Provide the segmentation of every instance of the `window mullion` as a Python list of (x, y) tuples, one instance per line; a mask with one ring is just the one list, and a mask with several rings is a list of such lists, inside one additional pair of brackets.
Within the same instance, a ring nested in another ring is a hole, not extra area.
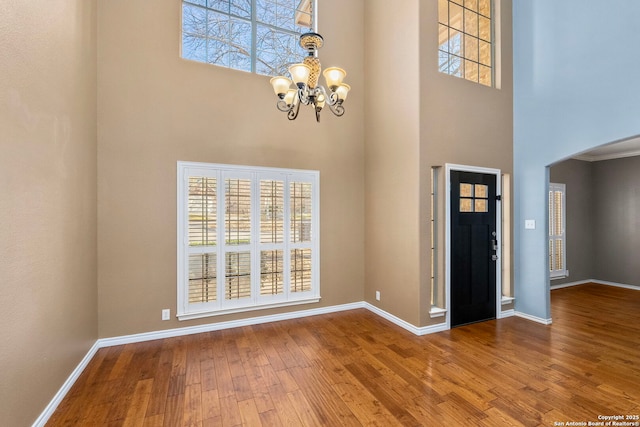
[(217, 243), (215, 253), (216, 251), (217, 275), (217, 297), (216, 306), (219, 310), (222, 306), (224, 297), (225, 267), (225, 257), (224, 253), (225, 233), (225, 221), (224, 178), (221, 171), (216, 171), (216, 202), (217, 206), (216, 231), (216, 237)]
[(251, 11), (251, 26), (252, 30), (251, 41), (251, 72), (254, 73), (256, 72), (257, 52), (257, 11), (256, 4), (257, 0), (252, 0), (251, 5), (252, 10)]
[(291, 175), (287, 174), (284, 180), (284, 215), (283, 246), (283, 268), (284, 294), (286, 299), (289, 300), (290, 296), (291, 276), (291, 257), (290, 253), (291, 249), (291, 235), (290, 231), (291, 223), (291, 216), (290, 189)]
[(260, 173), (252, 173), (251, 177), (252, 181), (251, 186), (251, 207), (252, 211), (251, 216), (251, 231), (250, 235), (251, 243), (251, 292), (252, 294), (251, 299), (253, 304), (258, 304), (260, 299), (260, 284), (261, 276), (260, 259), (261, 255), (260, 240)]

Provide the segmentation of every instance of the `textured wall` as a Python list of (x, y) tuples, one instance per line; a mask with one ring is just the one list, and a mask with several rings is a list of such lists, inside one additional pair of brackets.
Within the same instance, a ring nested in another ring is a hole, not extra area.
[[(497, 14), (502, 34), (498, 48), (500, 60), (500, 88), (489, 88), (440, 73), (438, 69), (438, 15), (437, 2), (421, 2), (414, 0), (395, 1), (393, 9), (385, 1), (367, 1), (365, 9), (367, 82), (366, 123), (366, 170), (367, 278), (365, 288), (365, 300), (418, 326), (444, 321), (443, 317), (433, 320), (429, 318), (430, 300), (430, 167), (453, 163), (500, 169), (505, 173), (512, 173), (512, 130), (511, 1), (503, 0)], [(381, 291), (381, 301), (375, 301), (375, 290)], [(442, 217), (439, 226), (444, 229)]]
[[(365, 300), (415, 325), (419, 324), (420, 279), (419, 274), (419, 110), (419, 2), (412, 0), (397, 1), (391, 9), (385, 0), (367, 1), (365, 10), (366, 52), (366, 205), (366, 283), (364, 295)], [(380, 291), (381, 301), (375, 301), (375, 291)]]
[[(352, 87), (343, 117), (339, 119), (326, 110), (319, 125), (310, 108), (302, 109), (297, 120), (291, 123), (275, 106), (276, 100), (267, 77), (180, 59), (181, 2), (173, 0), (160, 0), (150, 3), (144, 0), (111, 0), (99, 3), (98, 107), (100, 122), (98, 135), (99, 299), (99, 336), (110, 337), (228, 320), (361, 301), (364, 285), (364, 147), (363, 1), (323, 0), (319, 5), (320, 30), (326, 41), (319, 55), (324, 66), (340, 65), (348, 71), (347, 81)], [(187, 321), (161, 321), (161, 309), (169, 307), (174, 315), (176, 308), (176, 165), (177, 160), (320, 170), (321, 185), (321, 302), (317, 304)]]
[[(627, 54), (637, 50), (640, 38), (635, 26), (640, 16), (640, 3), (634, 0), (619, 0), (592, 4), (586, 9), (582, 0), (538, 0), (514, 2), (514, 132), (515, 262), (516, 310), (546, 320), (550, 319), (547, 243), (547, 187), (549, 165), (600, 145), (640, 134), (640, 104), (637, 100), (638, 82), (634, 70), (640, 69), (640, 56)], [(524, 219), (537, 220), (536, 230), (524, 230)]]
[[(495, 49), (496, 88), (491, 88), (438, 72), (438, 11), (437, 2), (420, 2), (421, 30), (420, 41), (421, 66), (420, 71), (420, 163), (421, 169), (420, 184), (422, 240), (421, 244), (422, 320), (427, 319), (429, 296), (428, 280), (431, 274), (429, 267), (430, 234), (428, 224), (429, 214), (430, 168), (448, 163), (479, 167), (499, 169), (505, 174), (513, 173), (513, 139), (512, 4), (510, 0), (495, 1), (496, 44)], [(444, 228), (444, 212), (440, 212), (440, 227)], [(444, 196), (441, 196), (441, 206), (444, 211)], [(513, 307), (503, 305), (504, 309)]]
[(0, 3), (0, 177), (0, 301), (4, 309), (0, 314), (0, 367), (0, 424), (8, 426), (26, 426), (33, 423), (97, 338), (96, 233), (96, 2), (84, 0), (25, 1), (10, 0)]
[(598, 199), (594, 194), (594, 185), (592, 169), (593, 164), (589, 162), (571, 159), (554, 165), (550, 168), (550, 182), (566, 184), (566, 264), (569, 271), (569, 278), (551, 280), (551, 286), (572, 282), (588, 280), (595, 278), (594, 249), (594, 227), (595, 221), (594, 216), (597, 209)]
[(595, 279), (625, 284), (640, 286), (640, 210), (640, 157), (624, 158), (597, 162), (593, 163), (594, 213), (593, 240)]

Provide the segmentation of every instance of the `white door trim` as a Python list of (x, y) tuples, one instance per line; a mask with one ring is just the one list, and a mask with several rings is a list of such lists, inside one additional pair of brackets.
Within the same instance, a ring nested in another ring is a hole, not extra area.
[[(501, 180), (501, 170), (497, 169), (480, 167), (445, 163), (445, 170), (445, 260), (445, 290), (447, 314), (446, 315), (446, 323), (447, 329), (451, 329), (451, 252), (451, 207), (450, 209), (451, 198), (450, 194), (451, 188), (451, 171), (456, 171), (480, 173), (484, 174), (495, 175), (496, 179), (496, 195), (502, 195)], [(501, 257), (502, 251), (502, 216), (501, 201), (496, 199), (496, 229), (498, 244), (496, 268), (496, 319), (500, 319), (502, 288), (502, 261)]]

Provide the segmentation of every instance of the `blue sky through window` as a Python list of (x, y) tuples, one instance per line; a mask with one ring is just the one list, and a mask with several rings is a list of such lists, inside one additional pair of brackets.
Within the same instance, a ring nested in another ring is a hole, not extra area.
[(182, 33), (182, 56), (188, 59), (266, 75), (283, 75), (290, 64), (300, 62), (304, 55), (303, 49), (298, 45), (299, 35), (311, 29), (298, 23), (301, 14), (310, 14), (310, 10), (298, 10), (307, 2), (295, 0), (183, 0)]

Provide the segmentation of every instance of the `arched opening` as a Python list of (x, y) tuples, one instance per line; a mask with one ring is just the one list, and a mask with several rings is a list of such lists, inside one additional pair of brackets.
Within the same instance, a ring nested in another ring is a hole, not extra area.
[(548, 181), (549, 243), (547, 248), (550, 292), (556, 289), (590, 283), (630, 288), (640, 290), (640, 265), (637, 261), (640, 243), (640, 137), (637, 136), (602, 145), (549, 165)]

